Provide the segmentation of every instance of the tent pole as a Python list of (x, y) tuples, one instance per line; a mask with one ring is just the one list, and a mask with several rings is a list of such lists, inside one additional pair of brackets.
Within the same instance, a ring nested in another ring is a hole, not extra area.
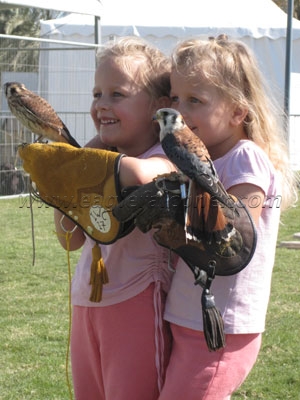
[(285, 122), (287, 137), (289, 136), (289, 125), (290, 103), (290, 83), (291, 71), (292, 49), (292, 22), (294, 6), (294, 0), (288, 0), (287, 26), (286, 39), (286, 48), (285, 71), (285, 79), (284, 102), (284, 112)]
[(97, 46), (99, 43), (99, 26), (100, 18), (97, 16), (95, 16), (94, 19), (94, 42)]

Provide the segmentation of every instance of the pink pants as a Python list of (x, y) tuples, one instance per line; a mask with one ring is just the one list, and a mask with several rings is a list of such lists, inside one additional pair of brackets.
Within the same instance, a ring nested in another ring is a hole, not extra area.
[(171, 356), (166, 375), (166, 381), (158, 400), (229, 400), (231, 395), (242, 383), (246, 378), (255, 363), (261, 344), (261, 334), (248, 334), (226, 335), (226, 347), (215, 352), (208, 351), (203, 333), (171, 324), (171, 328), (173, 336), (173, 347)]
[[(158, 370), (165, 368), (169, 359), (171, 340), (168, 324), (162, 322), (161, 314), (163, 307), (159, 302), (165, 303), (165, 297), (155, 285), (151, 284), (147, 289), (138, 295), (126, 301), (111, 306), (101, 307), (73, 307), (73, 314), (71, 344), (71, 354), (73, 381), (76, 400), (157, 400), (159, 393), (159, 374), (163, 378), (163, 372)], [(161, 312), (157, 312), (157, 304)], [(156, 327), (163, 323), (160, 329)]]

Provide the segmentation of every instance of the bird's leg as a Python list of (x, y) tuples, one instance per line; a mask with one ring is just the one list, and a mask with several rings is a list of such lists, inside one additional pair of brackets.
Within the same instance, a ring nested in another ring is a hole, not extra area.
[(186, 188), (186, 184), (185, 183), (181, 183), (180, 186), (181, 199), (183, 199), (183, 200), (187, 198)]
[(39, 135), (34, 141), (34, 143), (36, 143), (40, 142), (40, 141), (43, 136), (44, 135)]
[(47, 144), (48, 142), (48, 140), (44, 141), (41, 139), (43, 139), (43, 135), (42, 134), (38, 136), (38, 138), (33, 142), (36, 143), (43, 143)]

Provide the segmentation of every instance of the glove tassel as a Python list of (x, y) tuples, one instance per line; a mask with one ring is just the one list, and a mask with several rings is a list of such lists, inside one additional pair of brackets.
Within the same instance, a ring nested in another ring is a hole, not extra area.
[(103, 285), (109, 282), (107, 270), (106, 270), (102, 256), (100, 247), (96, 243), (92, 250), (92, 255), (93, 257), (91, 266), (90, 283), (92, 287), (89, 301), (96, 302), (100, 302), (102, 298), (102, 293)]
[(207, 275), (207, 279), (206, 284), (203, 290), (201, 299), (204, 331), (206, 341), (209, 351), (215, 351), (221, 348), (225, 347), (225, 342), (224, 325), (220, 311), (216, 307), (213, 294), (211, 294), (210, 289), (211, 284), (214, 276), (214, 261), (210, 265), (210, 269)]

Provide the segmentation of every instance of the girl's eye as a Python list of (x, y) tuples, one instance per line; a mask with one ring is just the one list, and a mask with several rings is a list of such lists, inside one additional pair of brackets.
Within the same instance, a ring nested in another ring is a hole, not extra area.
[(171, 102), (173, 103), (177, 103), (178, 101), (178, 96), (171, 96)]
[(198, 99), (194, 97), (191, 97), (190, 100), (191, 103), (200, 103), (202, 102)]
[(114, 96), (112, 97), (121, 97), (124, 95), (122, 93), (115, 91), (114, 91), (112, 95)]
[[(111, 97), (114, 98), (122, 97), (125, 96), (121, 93), (117, 91), (115, 91), (111, 93)], [(94, 100), (95, 99), (100, 99), (102, 97), (102, 93), (100, 92), (95, 92), (97, 93), (93, 93)]]

